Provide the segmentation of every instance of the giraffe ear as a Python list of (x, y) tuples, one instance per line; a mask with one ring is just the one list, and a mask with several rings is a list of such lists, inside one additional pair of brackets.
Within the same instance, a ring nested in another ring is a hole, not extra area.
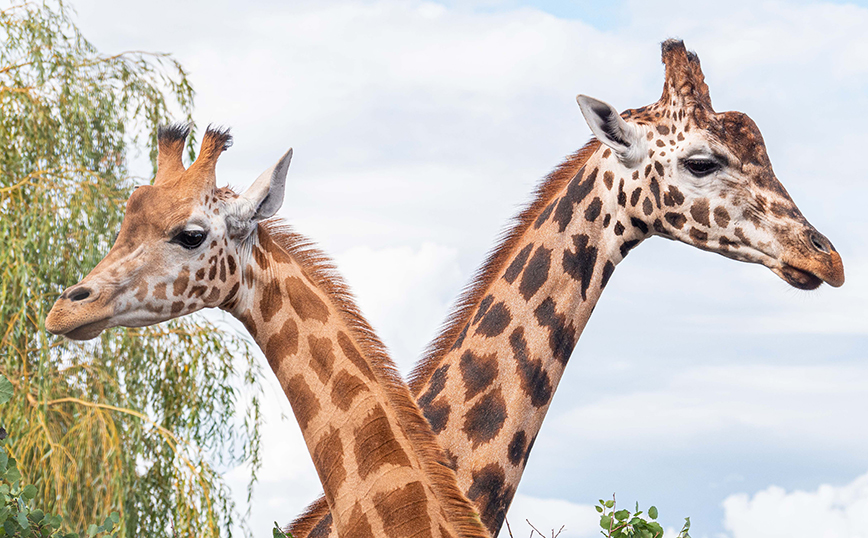
[(640, 162), (645, 152), (645, 141), (635, 126), (627, 123), (611, 105), (605, 102), (581, 94), (577, 96), (577, 101), (584, 116), (593, 134), (604, 144), (611, 148), (625, 166), (632, 167)]
[(230, 227), (237, 231), (250, 230), (256, 222), (272, 217), (282, 205), (284, 196), (286, 175), (289, 167), (293, 152), (291, 147), (278, 161), (275, 165), (263, 172), (246, 191), (235, 200), (229, 212), (229, 221)]

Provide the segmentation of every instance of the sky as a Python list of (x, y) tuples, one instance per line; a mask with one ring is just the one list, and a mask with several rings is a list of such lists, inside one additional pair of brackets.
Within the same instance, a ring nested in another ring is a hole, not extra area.
[[(197, 93), (195, 118), (200, 128), (212, 122), (232, 127), (236, 143), (218, 163), (218, 183), (244, 187), (292, 146), (294, 154), (281, 215), (332, 254), (402, 371), (407, 373), (501, 230), (545, 174), (591, 137), (574, 99), (579, 92), (604, 100), (621, 110), (656, 102), (662, 88), (659, 42), (677, 36), (699, 54), (716, 110), (745, 111), (760, 125), (777, 175), (808, 219), (833, 242), (844, 260), (847, 282), (841, 289), (793, 290), (769, 271), (656, 238), (646, 241), (619, 266), (575, 350), (536, 444), (508, 518), (516, 537), (528, 535), (527, 518), (540, 530), (564, 527), (561, 538), (597, 536), (594, 503), (615, 493), (621, 506), (656, 504), (665, 527), (675, 529), (689, 515), (694, 538), (855, 538), (868, 536), (868, 254), (864, 149), (868, 143), (864, 120), (868, 97), (868, 5), (837, 2), (735, 0), (725, 3), (709, 1), (391, 1), (131, 2), (80, 0), (73, 2), (83, 34), (107, 54), (131, 49), (170, 52), (187, 68)], [(285, 396), (270, 373), (267, 377), (263, 467), (253, 500), (252, 525), (257, 536), (267, 536), (274, 521), (286, 524), (321, 490)], [(238, 467), (225, 475), (243, 503), (247, 469)]]

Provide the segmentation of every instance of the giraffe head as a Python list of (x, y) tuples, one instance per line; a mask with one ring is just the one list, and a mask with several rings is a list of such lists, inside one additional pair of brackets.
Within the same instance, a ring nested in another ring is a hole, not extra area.
[(652, 105), (619, 113), (609, 104), (583, 95), (578, 96), (579, 105), (594, 134), (606, 147), (603, 156), (614, 161), (615, 174), (625, 178), (618, 187), (618, 202), (643, 231), (681, 241), (738, 260), (763, 264), (792, 286), (803, 289), (814, 289), (824, 281), (836, 287), (844, 283), (843, 264), (833, 245), (806, 220), (774, 174), (760, 131), (748, 116), (739, 112), (715, 113), (698, 57), (685, 49), (682, 41), (670, 40), (662, 44), (662, 58), (665, 65), (665, 83), (661, 99)]
[(285, 178), (292, 155), (291, 149), (272, 167), (265, 171), (245, 193), (238, 195), (227, 188), (217, 188), (215, 170), (218, 156), (232, 144), (228, 130), (208, 129), (203, 137), (199, 156), (188, 169), (183, 166), (182, 153), (190, 127), (177, 125), (159, 129), (158, 136), (158, 169), (153, 184), (136, 188), (127, 202), (125, 216), (114, 244), (107, 256), (79, 283), (65, 290), (57, 300), (46, 319), (46, 329), (79, 341), (94, 338), (106, 328), (117, 326), (135, 327), (148, 326), (209, 307), (231, 307), (242, 292), (242, 269), (251, 257), (252, 234), (258, 221), (271, 217), (282, 206)]

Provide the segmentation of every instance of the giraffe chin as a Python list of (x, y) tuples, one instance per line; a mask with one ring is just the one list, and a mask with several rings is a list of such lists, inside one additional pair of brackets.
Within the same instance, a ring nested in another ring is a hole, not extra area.
[(68, 339), (80, 341), (89, 340), (97, 337), (104, 330), (109, 327), (109, 319), (98, 321), (86, 324), (62, 334)]
[(782, 279), (795, 288), (806, 290), (813, 290), (819, 287), (825, 280), (809, 272), (797, 268), (788, 264), (783, 264), (776, 272)]

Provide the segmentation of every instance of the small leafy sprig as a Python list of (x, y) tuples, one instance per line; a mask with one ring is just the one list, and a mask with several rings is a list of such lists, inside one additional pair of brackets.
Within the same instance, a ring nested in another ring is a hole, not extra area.
[(280, 527), (276, 521), (274, 523), (274, 527), (272, 530), (273, 534), (273, 538), (294, 538), (292, 534), (284, 532)]
[[(656, 520), (658, 516), (658, 509), (652, 505), (648, 510), (646, 519), (637, 502), (633, 513), (626, 509), (617, 510), (616, 501), (614, 497), (610, 500), (599, 499), (599, 503), (595, 508), (600, 515), (601, 534), (608, 538), (662, 538), (664, 530)], [(690, 519), (685, 517), (685, 523), (676, 538), (690, 538), (688, 533), (690, 526)]]

